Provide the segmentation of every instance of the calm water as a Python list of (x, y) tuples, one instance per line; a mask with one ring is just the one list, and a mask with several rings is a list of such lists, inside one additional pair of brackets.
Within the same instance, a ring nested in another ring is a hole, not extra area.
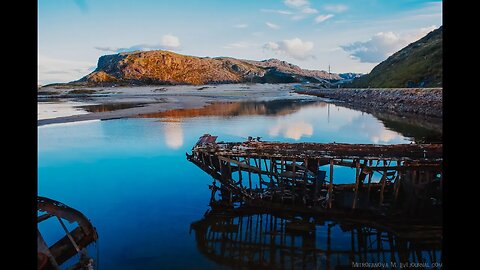
[[(287, 100), (268, 102), (228, 103), (210, 106), (202, 110), (182, 110), (150, 117), (162, 117), (111, 120), (49, 125), (38, 128), (38, 194), (60, 201), (83, 212), (92, 222), (100, 235), (98, 244), (100, 269), (230, 269), (228, 264), (220, 265), (197, 246), (196, 231), (190, 231), (191, 224), (202, 219), (209, 206), (210, 192), (208, 185), (213, 181), (208, 175), (186, 160), (185, 152), (189, 151), (200, 136), (207, 133), (219, 136), (219, 140), (232, 141), (243, 141), (249, 136), (261, 136), (263, 140), (291, 142), (318, 142), (377, 143), (382, 144), (409, 143), (414, 139), (402, 136), (402, 130), (388, 130), (380, 120), (369, 114), (321, 102)], [(46, 237), (47, 243), (58, 237), (60, 229), (58, 224), (44, 223), (40, 229)], [(351, 245), (351, 232), (334, 229), (333, 238), (341, 247)], [(316, 237), (323, 237), (321, 230)]]

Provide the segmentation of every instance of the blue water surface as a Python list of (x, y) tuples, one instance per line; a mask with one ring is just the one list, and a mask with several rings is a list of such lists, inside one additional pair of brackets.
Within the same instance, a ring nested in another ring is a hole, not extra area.
[[(196, 117), (122, 119), (47, 125), (38, 128), (38, 194), (60, 201), (82, 212), (92, 221), (98, 232), (99, 263), (100, 269), (225, 269), (204, 257), (197, 250), (194, 236), (189, 232), (190, 224), (200, 219), (208, 208), (210, 193), (208, 186), (212, 181), (211, 177), (186, 160), (185, 152), (189, 152), (200, 136), (207, 133), (219, 136), (217, 140), (232, 141), (243, 141), (249, 136), (261, 136), (263, 140), (290, 142), (313, 142), (378, 143), (383, 144), (410, 143), (411, 139), (386, 128), (381, 122), (369, 114), (321, 102), (317, 103), (307, 103), (299, 108), (273, 114), (224, 115)], [(51, 224), (40, 228), (49, 245), (55, 235), (56, 225)]]

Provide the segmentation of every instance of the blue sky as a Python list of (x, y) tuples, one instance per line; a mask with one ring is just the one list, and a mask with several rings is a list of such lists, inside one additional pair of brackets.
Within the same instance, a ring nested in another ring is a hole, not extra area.
[(442, 1), (400, 0), (344, 0), (336, 1), (310, 0), (243, 0), (239, 1), (209, 0), (201, 1), (195, 0), (169, 1), (139, 0), (135, 1), (117, 0), (38, 0), (38, 83), (43, 84), (76, 80), (92, 71), (95, 67), (99, 56), (132, 50), (165, 49), (188, 55), (216, 57), (225, 56), (257, 60), (276, 58), (290, 62), (304, 68), (326, 70), (330, 64), (333, 72), (354, 72), (367, 73), (377, 64), (396, 51), (421, 37), (442, 24)]

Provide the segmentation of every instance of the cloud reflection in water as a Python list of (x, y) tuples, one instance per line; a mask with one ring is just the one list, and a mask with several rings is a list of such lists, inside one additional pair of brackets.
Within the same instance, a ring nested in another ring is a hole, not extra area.
[(182, 124), (180, 120), (172, 120), (170, 121), (164, 121), (163, 129), (164, 129), (165, 138), (165, 142), (167, 147), (173, 149), (177, 149), (183, 146), (184, 140)]

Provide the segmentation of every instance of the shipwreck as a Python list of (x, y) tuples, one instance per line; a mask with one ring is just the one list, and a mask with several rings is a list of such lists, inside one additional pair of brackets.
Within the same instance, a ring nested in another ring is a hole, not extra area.
[(426, 219), (441, 223), (443, 167), (442, 144), (408, 144), (386, 145), (371, 144), (317, 143), (296, 143), (264, 142), (257, 138), (250, 137), (245, 142), (217, 142), (217, 137), (205, 133), (193, 147), (191, 154), (186, 154), (188, 160), (210, 175), (214, 180), (210, 187), (213, 197), (219, 191), (222, 201), (234, 205), (247, 205), (270, 209), (291, 210), (302, 212), (353, 216), (351, 213), (384, 217), (395, 217), (408, 216), (408, 220)]
[[(39, 228), (37, 234), (37, 247), (38, 269), (47, 270), (52, 270), (65, 269), (72, 270), (76, 269), (91, 270), (95, 269), (96, 264), (94, 259), (88, 254), (87, 247), (98, 241), (98, 235), (95, 228), (91, 223), (87, 217), (77, 210), (70, 207), (60, 202), (47, 198), (38, 196), (37, 199), (37, 223), (39, 224), (46, 221), (51, 218), (57, 219), (59, 226), (64, 230), (64, 236), (53, 244), (48, 246)], [(66, 226), (65, 221), (68, 221), (68, 223), (77, 225), (71, 232)], [(97, 254), (97, 262), (98, 260), (98, 252)]]

